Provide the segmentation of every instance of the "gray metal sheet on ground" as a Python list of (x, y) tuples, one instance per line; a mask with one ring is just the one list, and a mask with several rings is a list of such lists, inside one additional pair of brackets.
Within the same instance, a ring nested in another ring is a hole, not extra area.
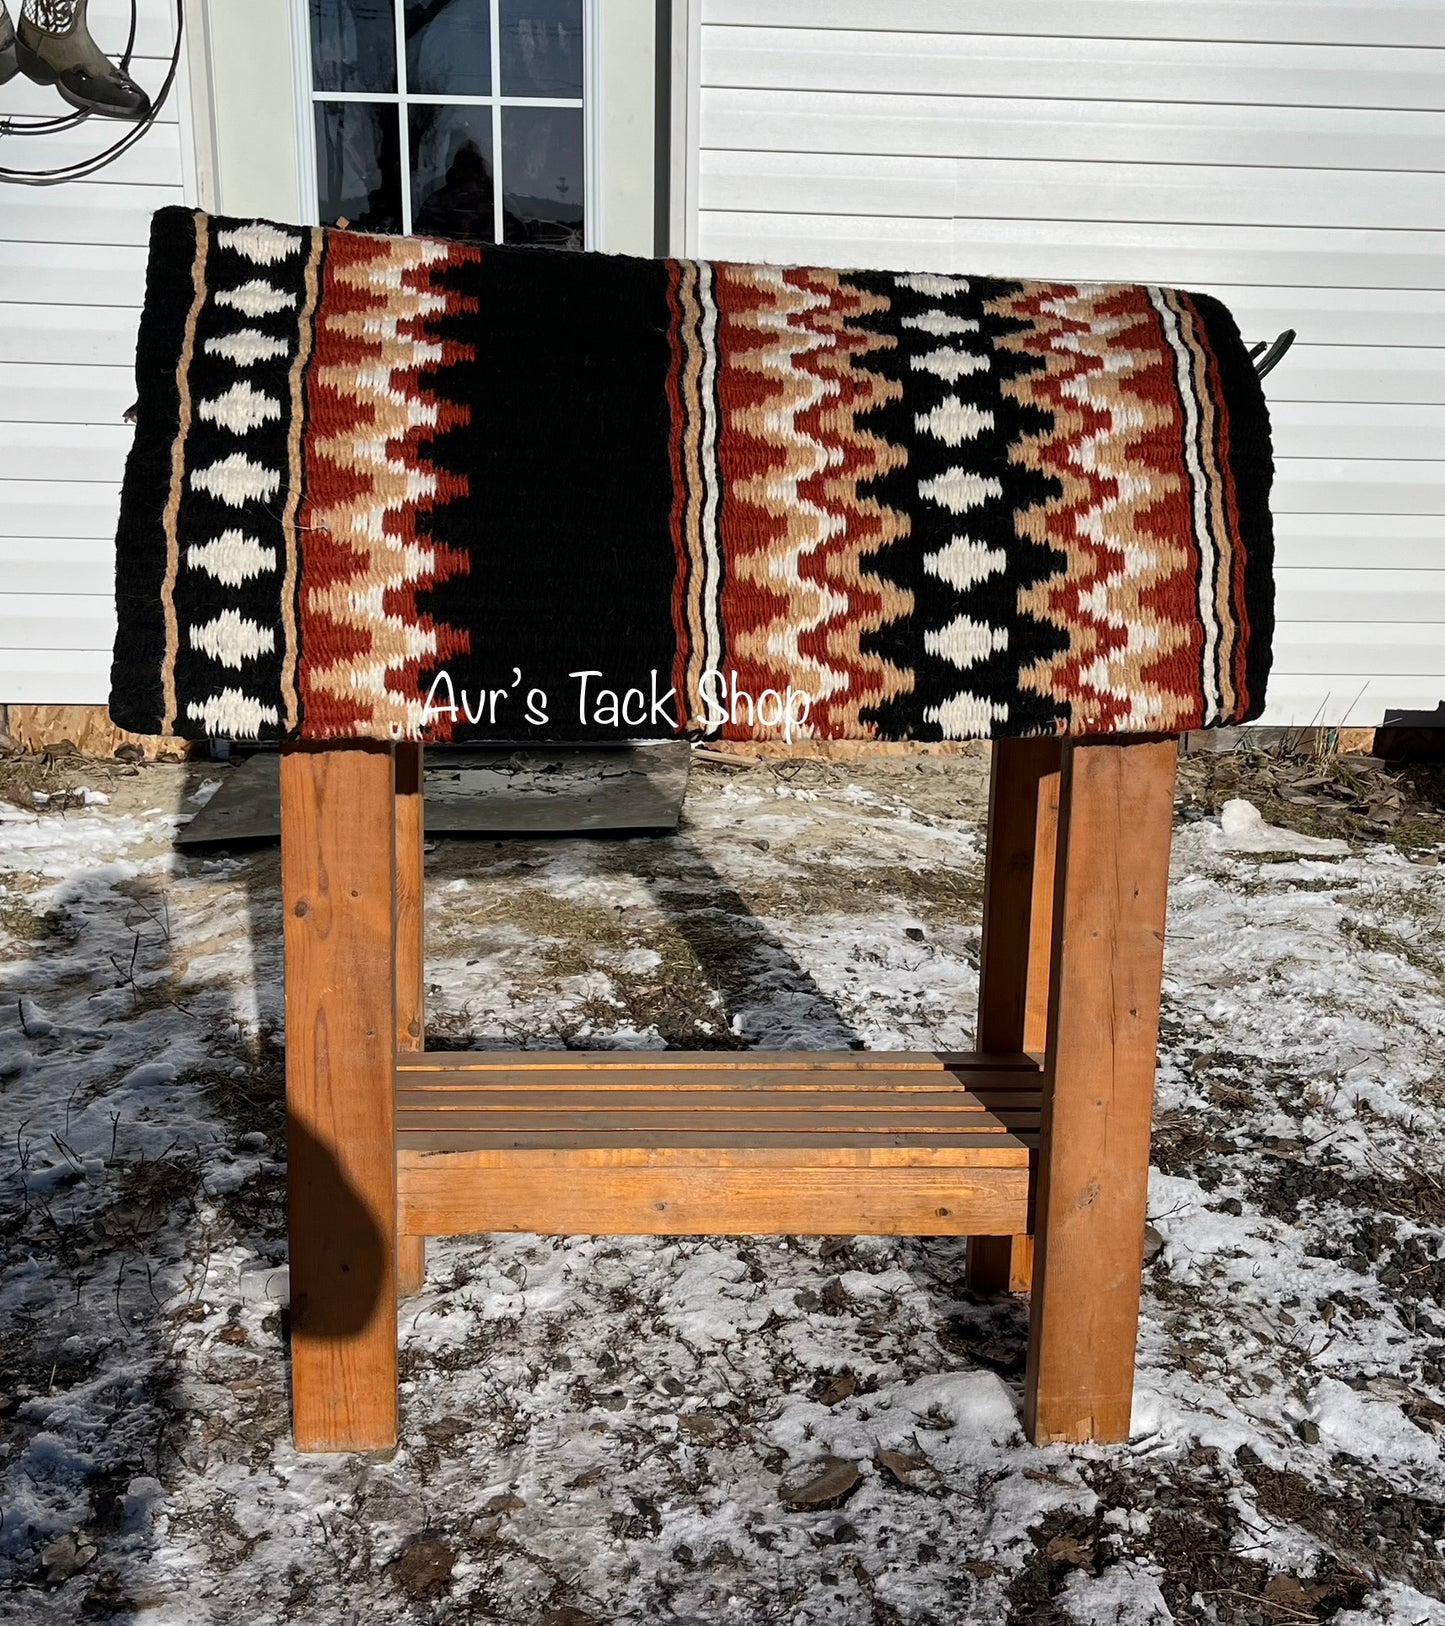
[[(663, 831), (677, 828), (689, 772), (690, 748), (684, 741), (609, 749), (524, 748), (508, 752), (475, 750), (438, 753), (427, 761), (425, 822), (428, 835), (451, 834), (527, 835)], [(280, 838), (279, 754), (264, 751), (230, 767), (217, 767), (223, 785), (176, 837), (178, 847)]]

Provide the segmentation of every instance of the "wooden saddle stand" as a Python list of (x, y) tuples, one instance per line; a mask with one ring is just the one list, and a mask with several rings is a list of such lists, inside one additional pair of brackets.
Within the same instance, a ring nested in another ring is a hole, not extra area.
[(993, 747), (976, 1053), (428, 1052), (424, 1049), (421, 747), (336, 743), (283, 749), (282, 798), (293, 1412), (295, 1443), (303, 1452), (384, 1449), (397, 1439), (397, 1296), (421, 1287), (426, 1236), (512, 1231), (564, 1234), (883, 1234), (968, 1236), (975, 1285), (1032, 1292), (1024, 1424), (1031, 1441), (1122, 1441), (1130, 1430), (1176, 744), (1172, 737), (1117, 737), (1075, 740), (999, 740)]

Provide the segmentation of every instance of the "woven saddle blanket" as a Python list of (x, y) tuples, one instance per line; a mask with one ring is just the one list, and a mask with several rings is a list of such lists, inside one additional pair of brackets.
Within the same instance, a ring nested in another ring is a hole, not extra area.
[(164, 210), (154, 219), (137, 363), (139, 400), (119, 522), (112, 718), (138, 732), (262, 739), (562, 740), (692, 736), (906, 740), (1183, 730), (1244, 722), (1262, 709), (1272, 627), (1269, 433), (1262, 393), (1232, 317), (1213, 299), (1163, 288), (628, 258), (363, 235)]

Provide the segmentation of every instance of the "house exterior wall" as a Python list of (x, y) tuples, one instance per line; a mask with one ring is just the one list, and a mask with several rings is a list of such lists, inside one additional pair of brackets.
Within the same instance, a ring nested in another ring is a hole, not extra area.
[[(1269, 722), (1376, 724), (1388, 708), (1430, 710), (1445, 693), (1445, 6), (1434, 0), (825, 0), (674, 0), (673, 246), (712, 256), (1180, 283), (1220, 294), (1253, 338), (1297, 327), (1301, 342), (1268, 382), (1278, 449), (1279, 629)], [(293, 216), (298, 198), (290, 0), (255, 0), (237, 38), (238, 7), (197, 0), (187, 8), (196, 96), (182, 83), (156, 127), (119, 163), (87, 183), (0, 191), (0, 703), (104, 703), (113, 630), (112, 548), (149, 213), (173, 201)], [(651, 120), (615, 117), (630, 95), (650, 111), (649, 0), (603, 0), (604, 157), (608, 156), (607, 248), (646, 252), (652, 204), (644, 184)], [(0, 139), (0, 162), (41, 166), (80, 156), (121, 128), (94, 122), (59, 137)], [(173, 0), (140, 0), (139, 77), (157, 85), (172, 41)], [(57, 98), (20, 77), (0, 89), (0, 114), (55, 112)], [(104, 47), (118, 50), (129, 21), (129, 0), (91, 0), (92, 27)]]
[(889, 0), (693, 0), (693, 86), (674, 100), (677, 128), (694, 131), (682, 224), (688, 247), (710, 257), (1180, 284), (1218, 294), (1253, 339), (1295, 327), (1299, 343), (1267, 383), (1277, 444), (1278, 628), (1268, 723), (1377, 725), (1388, 708), (1431, 710), (1445, 697), (1445, 6), (1433, 0)]
[[(0, 703), (105, 703), (113, 632), (114, 540), (119, 485), (130, 434), (122, 416), (134, 399), (133, 363), (149, 219), (153, 209), (187, 199), (190, 156), (180, 134), (187, 109), (182, 95), (173, 93), (157, 123), (126, 156), (89, 181), (46, 187), (0, 186)], [(35, 169), (74, 161), (103, 148), (128, 127), (93, 118), (72, 131), (35, 137), (0, 136), (0, 164)], [(140, 0), (134, 72), (149, 89), (164, 79), (175, 33), (173, 0)], [(52, 116), (69, 111), (55, 93), (19, 76), (0, 88), (0, 115)], [(123, 50), (131, 16), (128, 0), (91, 0), (91, 32), (107, 52)]]

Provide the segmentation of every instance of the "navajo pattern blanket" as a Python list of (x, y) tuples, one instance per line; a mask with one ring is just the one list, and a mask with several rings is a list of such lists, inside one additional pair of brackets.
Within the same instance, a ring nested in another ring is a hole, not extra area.
[(1247, 721), (1262, 709), (1272, 626), (1269, 427), (1259, 385), (1232, 318), (1216, 300), (1163, 288), (661, 260), (457, 244), (218, 218), (170, 208), (155, 217), (137, 359), (139, 402), (119, 527), (112, 718), (137, 732), (258, 739), (592, 739), (702, 735), (886, 740), (1186, 730)]

